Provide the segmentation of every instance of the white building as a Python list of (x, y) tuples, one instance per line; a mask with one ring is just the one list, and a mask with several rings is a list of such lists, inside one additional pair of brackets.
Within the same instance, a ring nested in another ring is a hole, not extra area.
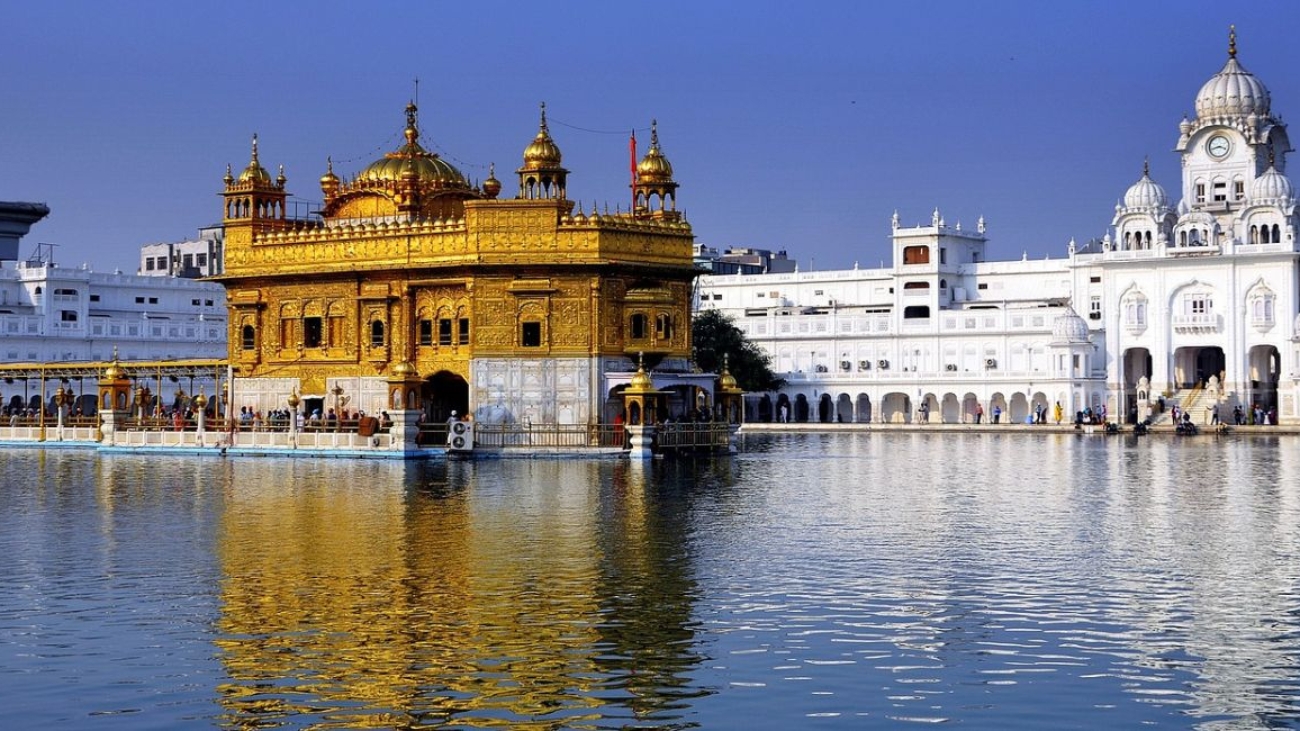
[(197, 239), (179, 242), (147, 244), (142, 246), (140, 265), (137, 273), (145, 276), (166, 277), (171, 276), (189, 278), (212, 277), (223, 273), (223, 227), (218, 225), (201, 228)]
[(721, 309), (772, 356), (774, 367), (788, 382), (779, 394), (751, 394), (749, 418), (809, 421), (916, 421), (969, 422), (998, 410), (1017, 423), (1041, 405), (1051, 413), (1058, 402), (1068, 418), (1082, 409), (1105, 410), (1112, 418), (1143, 417), (1160, 397), (1191, 409), (1199, 422), (1215, 404), (1225, 417), (1237, 406), (1274, 410), (1282, 423), (1300, 423), (1300, 343), (1297, 339), (1300, 294), (1294, 189), (1284, 173), (1290, 142), (1264, 85), (1237, 62), (1234, 35), (1224, 67), (1203, 85), (1195, 100), (1196, 118), (1181, 121), (1176, 149), (1182, 156), (1181, 199), (1174, 203), (1147, 172), (1123, 194), (1105, 239), (1085, 247), (1070, 245), (1067, 259), (986, 262), (984, 220), (971, 232), (947, 224), (936, 209), (928, 226), (903, 227), (894, 214), (892, 267), (763, 275), (703, 276), (699, 285), (700, 307)]
[(111, 361), (115, 347), (122, 361), (225, 358), (226, 354), (226, 305), (224, 288), (218, 284), (176, 277), (155, 277), (115, 272), (97, 272), (85, 267), (65, 268), (54, 262), (50, 246), (38, 246), (32, 257), (16, 260), (0, 257), (0, 362)]

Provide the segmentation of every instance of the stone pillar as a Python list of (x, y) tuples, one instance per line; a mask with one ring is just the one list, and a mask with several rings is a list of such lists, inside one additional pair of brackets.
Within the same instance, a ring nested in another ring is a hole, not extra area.
[(390, 434), (391, 448), (395, 451), (411, 452), (418, 449), (417, 439), (419, 428), (418, 423), (422, 412), (417, 409), (410, 410), (402, 409), (388, 411), (391, 421)]
[(631, 448), (629, 454), (632, 459), (650, 459), (654, 456), (652, 446), (656, 430), (654, 424), (640, 424), (627, 426)]

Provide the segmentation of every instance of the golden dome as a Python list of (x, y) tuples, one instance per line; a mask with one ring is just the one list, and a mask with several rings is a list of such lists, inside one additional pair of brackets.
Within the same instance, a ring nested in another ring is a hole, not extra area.
[(643, 368), (639, 367), (638, 370), (629, 383), (629, 390), (642, 392), (655, 390), (652, 378)]
[(724, 366), (724, 370), (720, 378), (720, 390), (724, 392), (730, 392), (739, 391), (740, 389), (736, 380)]
[(257, 135), (255, 132), (252, 139), (252, 149), (250, 161), (248, 165), (241, 173), (238, 178), (240, 183), (250, 182), (269, 185), (271, 184), (271, 178), (268, 172), (260, 164), (258, 154), (258, 140)]
[(337, 190), (340, 184), (340, 180), (334, 173), (332, 167), (332, 158), (327, 157), (327, 173), (320, 178), (320, 184), (323, 192), (327, 197), (333, 195)]
[(103, 378), (106, 380), (120, 380), (126, 377), (125, 371), (121, 366), (120, 362), (118, 358), (117, 348), (114, 347), (112, 363), (105, 369)]
[(535, 169), (559, 166), (562, 160), (561, 152), (549, 134), (545, 112), (545, 105), (544, 101), (541, 105), (541, 114), (539, 130), (532, 142), (527, 146), (523, 153), (524, 163), (524, 169)]
[(489, 175), (482, 185), (482, 191), (488, 198), (493, 199), (498, 196), (502, 187), (500, 181), (495, 178), (494, 171), (494, 162), (490, 166)]
[(637, 166), (637, 183), (649, 183), (671, 181), (674, 173), (671, 164), (660, 150), (657, 135), (657, 122), (652, 120), (651, 139), (650, 148)]
[(409, 361), (401, 361), (393, 365), (391, 372), (392, 376), (398, 378), (405, 378), (417, 374), (416, 368)]
[(416, 121), (417, 106), (413, 102), (406, 106), (407, 125), (404, 131), (406, 142), (399, 150), (387, 154), (371, 164), (358, 175), (358, 182), (380, 182), (415, 181), (435, 188), (469, 188), (466, 179), (455, 167), (440, 158), (437, 154), (427, 151), (418, 144), (419, 133)]

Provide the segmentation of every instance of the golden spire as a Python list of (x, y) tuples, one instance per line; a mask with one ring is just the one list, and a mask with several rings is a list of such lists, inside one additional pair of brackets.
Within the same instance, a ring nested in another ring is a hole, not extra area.
[(255, 132), (252, 137), (250, 161), (248, 165), (239, 177), (239, 182), (270, 183), (270, 176), (260, 163), (258, 149), (258, 136)]
[(550, 135), (546, 117), (546, 103), (541, 101), (539, 129), (534, 139), (527, 147), (524, 152), (524, 161), (525, 167), (535, 169), (541, 167), (558, 166), (562, 159), (561, 152)]
[(1228, 50), (1229, 57), (1235, 59), (1237, 54), (1236, 41), (1235, 25), (1230, 25), (1229, 42), (1229, 52)]
[(406, 115), (406, 126), (404, 133), (408, 145), (414, 145), (419, 135), (417, 121), (418, 106), (412, 101), (407, 104), (405, 111)]

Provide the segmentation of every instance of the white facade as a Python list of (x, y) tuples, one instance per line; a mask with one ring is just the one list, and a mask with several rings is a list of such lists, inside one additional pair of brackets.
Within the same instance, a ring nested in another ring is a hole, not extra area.
[(1040, 404), (1051, 414), (1059, 402), (1067, 420), (1082, 409), (1103, 410), (1114, 420), (1146, 415), (1160, 397), (1207, 411), (1216, 403), (1225, 416), (1238, 406), (1276, 412), (1278, 422), (1300, 423), (1300, 345), (1296, 344), (1300, 295), (1294, 190), (1283, 172), (1290, 147), (1284, 123), (1273, 114), (1267, 89), (1237, 61), (1234, 37), (1227, 62), (1197, 93), (1195, 118), (1181, 121), (1176, 149), (1183, 157), (1182, 199), (1174, 205), (1147, 172), (1123, 195), (1104, 240), (1086, 247), (1070, 245), (1067, 259), (985, 262), (985, 227), (982, 219), (973, 233), (947, 224), (936, 209), (928, 225), (904, 228), (894, 214), (892, 267), (767, 275), (703, 276), (699, 285), (700, 307), (722, 309), (772, 357), (774, 369), (788, 380), (781, 393), (749, 396), (750, 419), (862, 422), (967, 422), (999, 412), (1019, 423)]
[(116, 348), (121, 361), (226, 358), (226, 307), (224, 287), (214, 283), (174, 277), (149, 277), (132, 274), (98, 272), (85, 268), (64, 268), (45, 258), (0, 262), (0, 362), (29, 362), (110, 361)]
[(223, 251), (224, 229), (218, 225), (201, 228), (197, 239), (171, 243), (146, 244), (141, 247), (141, 257), (138, 275), (162, 277), (172, 276), (190, 278), (219, 276), (223, 271)]

